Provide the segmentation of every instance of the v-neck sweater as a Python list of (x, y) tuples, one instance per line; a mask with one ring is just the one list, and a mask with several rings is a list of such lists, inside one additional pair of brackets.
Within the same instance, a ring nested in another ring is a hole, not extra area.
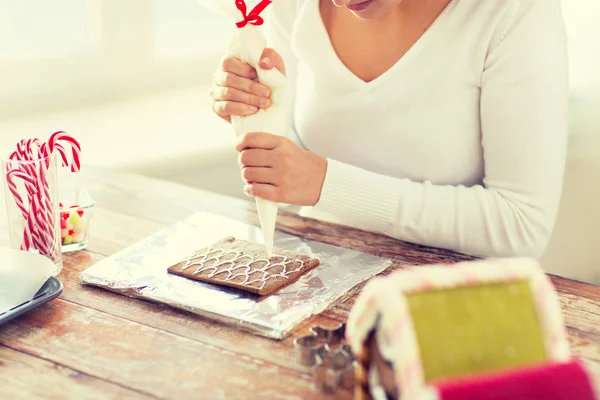
[(267, 33), (270, 45), (283, 56), (293, 90), (293, 136), (303, 147), (327, 159), (327, 170), (320, 198), (316, 206), (301, 209), (302, 215), (382, 234), (410, 242), (453, 250), (478, 256), (540, 256), (548, 243), (555, 221), (560, 200), (567, 145), (568, 80), (566, 38), (560, 0), (453, 0), (432, 25), (398, 62), (373, 81), (365, 82), (352, 73), (338, 57), (321, 17), (318, 0), (275, 0), (267, 17)]

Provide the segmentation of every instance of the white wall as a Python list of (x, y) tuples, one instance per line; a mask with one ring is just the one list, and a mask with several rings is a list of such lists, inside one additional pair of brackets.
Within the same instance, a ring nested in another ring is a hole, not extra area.
[(589, 137), (573, 145), (568, 159), (562, 200), (558, 219), (552, 239), (542, 261), (545, 269), (549, 272), (579, 280), (600, 284), (600, 263), (597, 257), (597, 249), (600, 243), (600, 144), (597, 140)]

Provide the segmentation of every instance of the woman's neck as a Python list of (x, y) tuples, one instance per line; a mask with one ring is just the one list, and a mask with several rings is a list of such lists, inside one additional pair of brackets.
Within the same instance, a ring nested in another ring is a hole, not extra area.
[(330, 0), (320, 0), (320, 7), (321, 17), (329, 35), (332, 44), (340, 60), (345, 64), (348, 69), (361, 79), (368, 82), (375, 79), (389, 69), (401, 59), (429, 28), (452, 0), (404, 0), (380, 18), (374, 19), (361, 19), (357, 17), (347, 8), (334, 6)]

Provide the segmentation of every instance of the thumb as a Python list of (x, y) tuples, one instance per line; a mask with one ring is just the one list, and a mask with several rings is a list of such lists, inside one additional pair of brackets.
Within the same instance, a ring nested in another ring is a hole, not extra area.
[(286, 73), (285, 68), (285, 64), (283, 58), (274, 50), (270, 48), (266, 48), (263, 53), (260, 59), (259, 65), (262, 69), (269, 70), (275, 68), (285, 75)]

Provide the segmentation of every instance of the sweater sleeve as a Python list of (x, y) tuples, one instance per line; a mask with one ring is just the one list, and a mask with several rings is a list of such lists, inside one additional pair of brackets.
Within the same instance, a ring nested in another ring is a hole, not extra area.
[(384, 234), (407, 241), (485, 257), (508, 256), (526, 256), (539, 257), (547, 246), (555, 221), (561, 194), (567, 143), (568, 80), (566, 38), (559, 0), (514, 0), (490, 44), (482, 75), (480, 110), (485, 172), (482, 184), (470, 187), (436, 185), (429, 182), (418, 182), (381, 175), (330, 159), (320, 200), (313, 210), (315, 214), (334, 215), (335, 222)]

